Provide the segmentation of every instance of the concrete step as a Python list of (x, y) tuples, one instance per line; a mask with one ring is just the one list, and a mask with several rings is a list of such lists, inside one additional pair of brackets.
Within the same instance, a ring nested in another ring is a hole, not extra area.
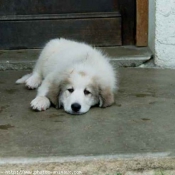
[[(105, 47), (99, 48), (102, 50), (108, 55), (111, 57), (111, 60), (113, 64), (117, 67), (137, 67), (141, 65), (152, 58), (152, 54), (148, 47), (144, 47), (124, 46), (120, 47)], [(39, 55), (40, 51), (39, 49), (29, 49), (25, 50), (0, 50), (0, 70), (21, 70), (32, 69), (34, 64), (37, 59)]]
[[(175, 75), (175, 70), (122, 68), (119, 68), (120, 88), (116, 96), (115, 104), (113, 106), (103, 109), (95, 107), (91, 109), (88, 113), (78, 116), (70, 115), (61, 110), (51, 108), (44, 112), (34, 112), (29, 107), (30, 101), (35, 97), (36, 91), (27, 90), (23, 85), (15, 85), (14, 81), (29, 71), (1, 71), (0, 74), (0, 174), (3, 174), (5, 170), (40, 170), (59, 171), (63, 170), (68, 171), (80, 171), (84, 174), (111, 174), (136, 172), (151, 173), (158, 171), (171, 170), (175, 170), (175, 129), (174, 125), (175, 121), (175, 90), (174, 92), (175, 83), (174, 79)], [(167, 172), (174, 173), (174, 171), (168, 171)]]

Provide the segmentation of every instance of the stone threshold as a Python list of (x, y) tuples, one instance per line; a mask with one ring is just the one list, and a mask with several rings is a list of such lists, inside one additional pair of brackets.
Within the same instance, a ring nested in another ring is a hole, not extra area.
[[(111, 61), (114, 66), (119, 67), (138, 67), (148, 61), (152, 59), (152, 54), (148, 47), (144, 47), (126, 46), (123, 46), (119, 47), (101, 47), (100, 49), (111, 58)], [(32, 69), (38, 57), (41, 50), (39, 49), (26, 49), (22, 50), (0, 50), (0, 70), (28, 70)]]
[(68, 173), (69, 174), (82, 174), (95, 175), (93, 174), (100, 175), (141, 175), (161, 175), (165, 173), (167, 175), (173, 175), (175, 172), (175, 157), (169, 157), (169, 153), (148, 153), (146, 154), (134, 154), (126, 155), (122, 154), (118, 155), (90, 156), (85, 156), (63, 157), (56, 157), (34, 158), (1, 158), (0, 163), (0, 174), (6, 173), (10, 172), (11, 174), (17, 172), (35, 174), (52, 174), (57, 173), (64, 174)]

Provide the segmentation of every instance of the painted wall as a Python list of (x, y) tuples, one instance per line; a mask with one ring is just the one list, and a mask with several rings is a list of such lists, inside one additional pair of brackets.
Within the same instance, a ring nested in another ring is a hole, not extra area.
[(175, 0), (154, 0), (156, 1), (156, 10), (155, 29), (155, 63), (159, 66), (167, 68), (175, 68)]

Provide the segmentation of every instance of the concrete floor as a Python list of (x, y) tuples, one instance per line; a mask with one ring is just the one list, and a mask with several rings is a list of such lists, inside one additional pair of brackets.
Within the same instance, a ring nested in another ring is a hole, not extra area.
[(28, 71), (1, 71), (0, 74), (0, 158), (21, 157), (33, 158), (55, 156), (76, 156), (80, 155), (87, 156), (108, 155), (142, 153), (156, 153), (163, 152), (174, 157), (175, 153), (175, 83), (174, 79), (175, 75), (175, 70), (119, 68), (120, 80), (120, 88), (116, 98), (116, 103), (111, 107), (105, 109), (97, 108), (93, 108), (86, 114), (77, 116), (67, 114), (62, 110), (58, 110), (51, 108), (44, 112), (34, 112), (29, 107), (30, 101), (35, 97), (36, 91), (27, 90), (23, 85), (15, 85), (14, 81)]
[(44, 112), (35, 112), (30, 109), (29, 104), (31, 100), (35, 97), (36, 91), (27, 90), (23, 85), (15, 85), (16, 79), (28, 72), (26, 71), (0, 71), (0, 173), (5, 175), (7, 170), (20, 171), (35, 171), (41, 171), (46, 170), (51, 172), (64, 170), (74, 172), (80, 171), (82, 174), (117, 175), (115, 174), (126, 175), (160, 175), (171, 175), (175, 174), (175, 129), (174, 125), (175, 121), (175, 70), (128, 68), (119, 68), (120, 80), (120, 89), (116, 96), (116, 101), (113, 106), (105, 109), (94, 107), (86, 114), (77, 116), (68, 114), (63, 111), (52, 108)]

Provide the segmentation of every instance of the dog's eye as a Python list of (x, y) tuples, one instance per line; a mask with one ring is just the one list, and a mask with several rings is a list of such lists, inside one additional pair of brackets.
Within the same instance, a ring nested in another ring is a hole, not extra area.
[(86, 95), (90, 94), (90, 91), (89, 91), (85, 89), (84, 92), (85, 96)]
[(71, 93), (75, 90), (72, 88), (68, 88), (70, 89), (66, 89)]

